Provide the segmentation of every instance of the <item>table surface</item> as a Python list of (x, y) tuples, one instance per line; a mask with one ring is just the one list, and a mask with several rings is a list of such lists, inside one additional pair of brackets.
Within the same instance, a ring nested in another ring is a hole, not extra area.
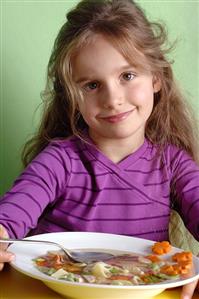
[[(59, 299), (64, 298), (47, 287), (40, 281), (29, 277), (17, 271), (7, 264), (0, 273), (0, 299)], [(165, 291), (157, 296), (154, 297), (154, 299), (180, 299), (180, 294), (181, 288), (170, 289)], [(193, 299), (199, 299), (199, 294), (194, 294)]]

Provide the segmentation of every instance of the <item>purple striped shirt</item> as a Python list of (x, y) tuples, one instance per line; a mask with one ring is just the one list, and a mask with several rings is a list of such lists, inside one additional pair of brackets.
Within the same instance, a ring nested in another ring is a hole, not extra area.
[(10, 236), (18, 238), (31, 234), (62, 231), (80, 231), (112, 233), (133, 236), (159, 241), (168, 239), (168, 225), (171, 208), (175, 208), (181, 216), (186, 226), (196, 239), (199, 240), (199, 166), (183, 151), (171, 145), (165, 147), (162, 156), (158, 155), (158, 149), (147, 140), (138, 150), (116, 164), (111, 161), (94, 147), (94, 145), (85, 143), (75, 137), (65, 141), (53, 141), (35, 158), (17, 179), (12, 187), (0, 201), (0, 222), (8, 231)]

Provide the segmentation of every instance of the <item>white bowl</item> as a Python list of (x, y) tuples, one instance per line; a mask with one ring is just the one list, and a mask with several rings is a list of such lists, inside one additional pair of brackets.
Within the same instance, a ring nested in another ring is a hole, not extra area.
[[(58, 248), (54, 246), (42, 244), (36, 244), (21, 242), (23, 243), (16, 243), (9, 246), (9, 251), (15, 252), (16, 258), (11, 264), (15, 269), (31, 277), (40, 280), (50, 288), (68, 298), (79, 299), (144, 299), (148, 299), (162, 292), (167, 288), (171, 288), (183, 285), (193, 281), (199, 278), (199, 258), (193, 257), (194, 268), (194, 273), (190, 275), (190, 277), (169, 282), (149, 285), (125, 286), (104, 285), (84, 283), (76, 283), (59, 280), (52, 277), (48, 276), (36, 269), (32, 260), (40, 255), (44, 254), (49, 250), (57, 250)], [(45, 240), (57, 242), (70, 249), (83, 249), (87, 248), (94, 249), (99, 248), (97, 249), (117, 250), (127, 252), (134, 252), (144, 254), (151, 254), (151, 247), (154, 243), (153, 241), (137, 238), (125, 236), (99, 233), (75, 232), (61, 232), (59, 233), (53, 233), (37, 235), (32, 237), (28, 237), (27, 239)], [(182, 250), (172, 247), (172, 251), (170, 255)]]

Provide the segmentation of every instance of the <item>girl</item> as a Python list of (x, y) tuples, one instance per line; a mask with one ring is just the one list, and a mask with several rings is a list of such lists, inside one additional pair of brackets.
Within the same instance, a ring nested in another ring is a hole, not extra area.
[[(167, 51), (162, 48), (166, 38), (162, 25), (149, 23), (139, 6), (130, 0), (102, 0), (98, 1), (84, 0), (68, 13), (66, 22), (58, 34), (48, 66), (48, 87), (45, 94), (50, 98), (46, 101), (43, 118), (37, 134), (24, 148), (23, 159), (26, 168), (0, 202), (0, 210), (1, 236), (20, 238), (32, 234), (61, 231), (86, 231), (124, 234), (158, 241), (169, 239), (168, 230), (171, 208), (177, 209), (186, 226), (195, 238), (199, 241), (199, 201), (198, 197), (199, 183), (199, 167), (197, 163), (197, 147), (191, 116), (174, 81), (171, 66), (165, 55)], [(183, 298), (190, 298), (193, 292), (195, 283), (184, 288)], [(9, 261), (11, 255), (1, 251), (0, 263)]]

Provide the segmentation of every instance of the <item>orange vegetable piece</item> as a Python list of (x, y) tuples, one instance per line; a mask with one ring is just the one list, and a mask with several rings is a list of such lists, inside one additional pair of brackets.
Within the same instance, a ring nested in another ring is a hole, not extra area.
[(184, 252), (186, 251), (178, 253), (177, 253), (173, 255), (172, 260), (179, 263), (180, 262), (190, 262), (191, 264), (192, 260), (192, 253), (190, 251)]
[(168, 275), (170, 275), (187, 274), (190, 270), (192, 266), (190, 263), (186, 262), (181, 262), (180, 264), (166, 265), (162, 267), (161, 268), (160, 272)]
[(163, 241), (161, 242), (156, 242), (152, 247), (153, 254), (154, 253), (160, 255), (170, 252), (171, 248), (171, 246), (169, 242), (167, 241)]
[(122, 275), (114, 275), (109, 278), (111, 280), (131, 280), (132, 276)]
[(173, 267), (175, 266), (171, 265), (166, 265), (162, 267), (161, 266), (160, 272), (165, 274), (168, 275), (175, 275), (179, 274), (178, 271), (179, 270)]
[(47, 266), (48, 263), (44, 260), (40, 261), (36, 261), (37, 266)]
[(191, 268), (191, 264), (184, 264), (186, 265), (182, 264), (176, 264), (172, 266), (174, 267), (173, 268), (177, 271), (178, 271), (179, 274), (187, 274)]
[(192, 267), (192, 263), (191, 263), (188, 261), (182, 261), (178, 263), (182, 268), (183, 269), (185, 269), (190, 270)]
[(152, 262), (159, 262), (162, 260), (156, 255), (149, 255), (145, 257), (148, 259)]

